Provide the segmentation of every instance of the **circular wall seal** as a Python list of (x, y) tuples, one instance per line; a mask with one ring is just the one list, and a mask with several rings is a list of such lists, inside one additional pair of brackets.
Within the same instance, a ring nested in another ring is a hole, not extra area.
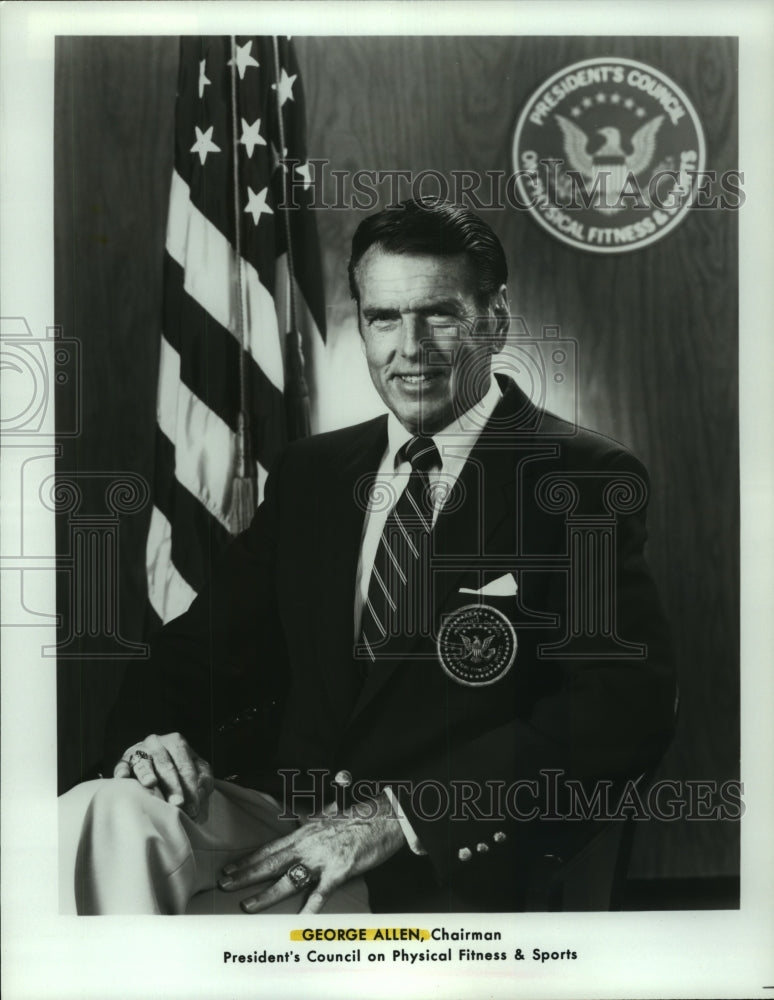
[(467, 686), (483, 686), (490, 685), (502, 679), (512, 666), (517, 650), (516, 632), (508, 618), (498, 609), (486, 604), (469, 604), (444, 617), (437, 639), (438, 658), (444, 670), (454, 681)]
[(705, 166), (704, 132), (695, 110), (683, 91), (660, 70), (630, 59), (600, 57), (576, 63), (551, 76), (528, 101), (517, 122), (512, 148), (518, 201), (554, 237), (573, 246), (600, 253), (619, 253), (651, 244), (671, 231), (685, 217), (696, 195), (696, 179)]

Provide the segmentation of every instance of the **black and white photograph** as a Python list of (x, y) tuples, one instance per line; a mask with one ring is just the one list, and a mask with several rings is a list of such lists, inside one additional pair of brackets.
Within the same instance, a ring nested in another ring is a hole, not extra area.
[(3, 778), (4, 988), (10, 997), (394, 996), (770, 996), (774, 972), (765, 942), (772, 927), (771, 679), (771, 460), (768, 338), (771, 195), (759, 172), (774, 144), (764, 84), (774, 52), (772, 16), (756, 3), (740, 4), (737, 24), (715, 3), (679, 4), (668, 30), (656, 4), (330, 4), (252, 4), (93, 4), (91, 18), (70, 4), (9, 5), (4, 61), (3, 303)]

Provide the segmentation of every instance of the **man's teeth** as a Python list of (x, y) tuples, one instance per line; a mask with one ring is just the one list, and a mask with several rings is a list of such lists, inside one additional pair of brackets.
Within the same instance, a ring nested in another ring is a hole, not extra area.
[(403, 380), (412, 383), (417, 383), (426, 381), (430, 380), (432, 376), (427, 374), (423, 374), (419, 375), (404, 375), (398, 376)]

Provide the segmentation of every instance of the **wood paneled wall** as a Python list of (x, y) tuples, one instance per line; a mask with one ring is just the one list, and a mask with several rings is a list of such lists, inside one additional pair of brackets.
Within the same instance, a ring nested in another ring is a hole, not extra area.
[[(695, 211), (670, 235), (643, 250), (612, 256), (580, 252), (550, 237), (522, 212), (509, 209), (486, 214), (506, 247), (512, 270), (509, 287), (512, 309), (535, 335), (548, 324), (578, 342), (578, 394), (582, 422), (627, 443), (645, 462), (652, 475), (650, 560), (673, 626), (682, 690), (680, 730), (661, 771), (669, 778), (723, 780), (738, 774), (738, 647), (737, 218), (730, 210)], [(56, 78), (56, 321), (82, 342), (84, 431), (78, 441), (65, 443), (62, 470), (132, 470), (151, 480), (163, 241), (171, 161), (177, 44), (174, 38), (67, 38), (58, 42)], [(709, 168), (719, 172), (736, 167), (736, 42), (721, 38), (346, 38), (296, 38), (307, 99), (309, 155), (330, 161), (331, 169), (510, 171), (513, 128), (523, 102), (550, 74), (582, 58), (605, 55), (635, 58), (663, 70), (689, 95), (705, 127)], [(325, 365), (336, 394), (322, 390), (321, 426), (351, 422), (376, 410), (359, 349), (344, 273), (350, 236), (360, 213), (323, 208), (319, 215), (330, 329)], [(734, 823), (649, 824), (638, 835), (632, 874), (643, 876), (729, 875), (738, 871), (738, 828)], [(96, 758), (104, 715), (125, 665), (120, 662), (65, 663), (60, 664), (60, 778), (65, 788)], [(121, 625), (126, 638), (139, 639), (142, 627), (146, 511), (125, 518), (121, 528)], [(339, 376), (356, 368), (363, 379), (349, 377), (344, 394)], [(330, 181), (325, 198), (335, 200)]]

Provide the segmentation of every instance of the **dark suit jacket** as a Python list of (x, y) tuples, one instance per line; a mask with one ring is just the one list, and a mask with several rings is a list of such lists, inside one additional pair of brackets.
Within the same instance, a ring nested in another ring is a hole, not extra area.
[[(374, 909), (516, 910), (531, 859), (558, 824), (520, 818), (535, 804), (549, 809), (541, 770), (556, 769), (579, 781), (632, 778), (655, 764), (669, 739), (673, 723), (674, 686), (666, 629), (643, 553), (648, 476), (621, 444), (573, 426), (533, 406), (513, 382), (501, 379), (504, 395), (462, 471), (455, 493), (440, 514), (432, 535), (432, 599), (436, 626), (452, 610), (479, 599), (461, 593), (512, 571), (519, 586), (517, 597), (482, 599), (508, 616), (519, 638), (516, 659), (508, 674), (491, 686), (463, 687), (440, 669), (433, 636), (407, 639), (391, 659), (368, 666), (353, 658), (353, 600), (363, 521), (363, 485), (378, 467), (386, 446), (386, 417), (295, 443), (287, 449), (267, 481), (265, 498), (250, 527), (221, 556), (211, 583), (187, 613), (158, 633), (146, 671), (132, 667), (109, 725), (107, 760), (113, 763), (127, 746), (151, 732), (180, 731), (219, 767), (217, 725), (244, 705), (258, 705), (258, 730), (247, 737), (239, 768), (243, 782), (286, 792), (292, 770), (294, 790), (313, 786), (330, 796), (332, 775), (346, 768), (355, 781), (392, 782), (428, 856), (420, 858), (406, 849), (368, 876)], [(507, 794), (517, 780), (540, 781), (510, 800)], [(609, 598), (602, 613), (588, 602), (607, 589)]]

